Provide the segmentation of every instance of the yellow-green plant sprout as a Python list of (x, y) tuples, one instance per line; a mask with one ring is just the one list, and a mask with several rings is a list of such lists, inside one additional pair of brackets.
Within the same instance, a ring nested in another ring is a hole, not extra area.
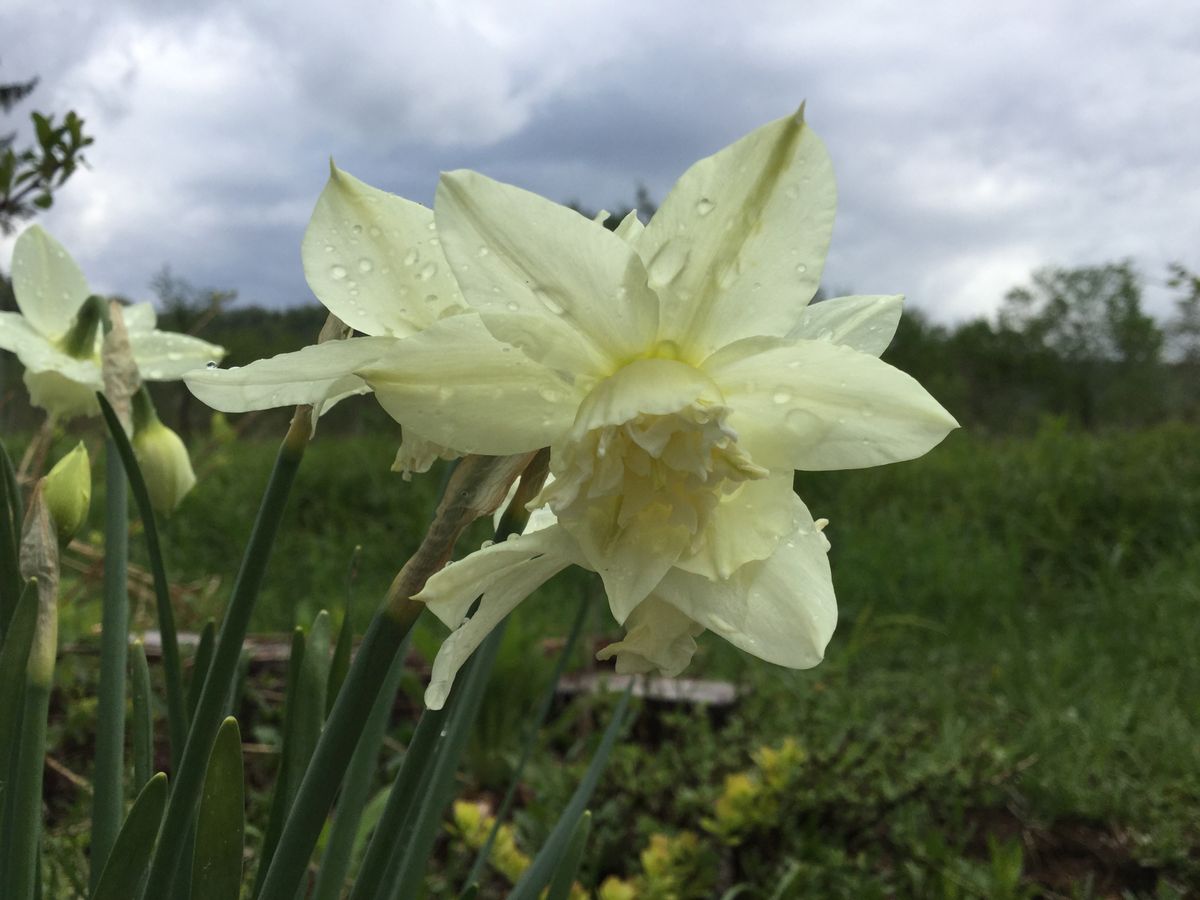
[[(317, 202), (303, 240), (302, 257), (306, 280), (319, 301), (346, 326), (345, 333), (298, 350), (230, 369), (208, 368), (190, 373), (185, 380), (190, 390), (209, 407), (225, 412), (238, 412), (311, 403), (318, 415), (346, 397), (370, 392), (370, 387), (355, 371), (398, 349), (409, 336), (417, 334), (439, 320), (471, 313), (454, 279), (434, 229), (433, 212), (424, 206), (375, 188), (331, 165), (330, 177)], [(426, 471), (435, 459), (452, 455), (407, 429), (394, 468), (406, 472)], [(351, 329), (364, 335), (350, 338)]]
[[(793, 470), (851, 469), (916, 458), (935, 446), (957, 423), (918, 383), (877, 358), (896, 330), (900, 297), (845, 297), (811, 307), (830, 237), (836, 196), (829, 157), (800, 112), (764, 126), (686, 171), (647, 226), (631, 215), (615, 232), (549, 200), (469, 171), (448, 172), (439, 180), (434, 213), (438, 236), (465, 300), (479, 315), (449, 317), (406, 339), (402, 349), (358, 371), (390, 414), (429, 439), (464, 453), (511, 454), (549, 445), (553, 478), (532, 505), (547, 505), (557, 522), (471, 555), (433, 576), (419, 597), (454, 631), (438, 655), (426, 703), (441, 706), (458, 668), (491, 627), (540, 584), (572, 562), (601, 574), (615, 619), (629, 632), (612, 653), (624, 670), (681, 670), (697, 632), (705, 628), (767, 661), (799, 669), (819, 663), (837, 620), (823, 527), (791, 491)], [(483, 596), (475, 615), (464, 620), (475, 598)]]
[[(15, 353), (25, 368), (24, 379), (32, 402), (59, 420), (99, 414), (94, 394), (104, 389), (100, 358), (104, 302), (90, 293), (86, 280), (73, 259), (56, 240), (35, 224), (21, 233), (14, 246), (12, 265), (12, 286), (20, 313), (0, 312), (0, 349)], [(184, 373), (224, 356), (224, 349), (192, 336), (156, 330), (156, 315), (151, 303), (140, 303), (123, 310), (133, 356), (142, 377), (152, 381), (179, 380)]]
[(91, 481), (90, 460), (85, 444), (81, 441), (55, 464), (45, 477), (44, 495), (52, 519), (56, 527), (60, 544), (66, 545), (87, 520), (91, 501)]

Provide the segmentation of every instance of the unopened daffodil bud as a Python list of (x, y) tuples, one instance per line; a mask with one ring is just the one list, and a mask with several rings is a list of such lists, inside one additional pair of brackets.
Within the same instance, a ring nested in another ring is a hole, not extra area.
[(180, 436), (160, 421), (146, 392), (143, 387), (134, 398), (134, 432), (132, 443), (153, 507), (161, 515), (167, 515), (174, 511), (197, 480), (187, 450)]
[(61, 545), (66, 545), (86, 520), (90, 508), (91, 490), (90, 459), (84, 443), (80, 442), (76, 447), (56, 463), (45, 477), (44, 494)]

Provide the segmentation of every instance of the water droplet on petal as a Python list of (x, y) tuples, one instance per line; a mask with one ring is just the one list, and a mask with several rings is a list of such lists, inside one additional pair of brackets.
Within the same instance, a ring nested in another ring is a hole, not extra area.
[(425, 302), (432, 304), (438, 302), (438, 295), (434, 293), (431, 293), (425, 296)]
[(673, 240), (667, 242), (658, 252), (650, 262), (648, 268), (649, 279), (651, 286), (668, 284), (678, 276), (686, 263), (690, 250), (688, 246), (682, 240)]
[(518, 304), (513, 301), (511, 301), (506, 304), (507, 309), (513, 312), (517, 312), (520, 308)]
[(699, 216), (705, 216), (712, 212), (715, 206), (713, 202), (706, 198), (701, 198), (696, 205), (696, 211)]
[(802, 263), (796, 266), (796, 272), (801, 275), (805, 274), (808, 270), (808, 266)]
[(555, 315), (563, 315), (565, 311), (562, 305), (560, 304), (543, 289), (539, 288), (535, 288), (534, 293), (543, 306), (551, 313)]
[(330, 270), (331, 277), (335, 280), (341, 280), (345, 279), (348, 273), (346, 268), (341, 265), (333, 265)]
[(351, 230), (353, 234), (357, 235), (361, 235), (363, 231), (363, 228), (361, 224), (354, 224)]
[(772, 400), (775, 404), (782, 405), (787, 403), (792, 399), (792, 395), (791, 391), (783, 387), (779, 387), (772, 393)]
[(360, 273), (368, 273), (372, 271), (374, 267), (373, 261), (368, 258), (361, 258), (358, 263), (358, 269)]
[(217, 368), (217, 361), (211, 360), (206, 363), (206, 368), (211, 370)]
[(418, 277), (422, 280), (427, 281), (434, 277), (437, 271), (437, 265), (432, 262), (428, 262), (418, 273)]

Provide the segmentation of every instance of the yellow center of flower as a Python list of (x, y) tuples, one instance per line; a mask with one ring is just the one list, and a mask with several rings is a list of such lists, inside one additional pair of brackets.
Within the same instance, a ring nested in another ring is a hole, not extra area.
[(586, 515), (592, 528), (602, 523), (608, 533), (602, 543), (618, 539), (632, 523), (655, 523), (662, 528), (681, 531), (689, 540), (702, 532), (722, 496), (736, 489), (741, 482), (767, 476), (738, 445), (736, 433), (725, 423), (729, 412), (716, 385), (699, 370), (675, 360), (655, 358), (633, 362), (598, 384), (583, 401), (570, 434), (555, 453), (552, 468), (556, 479), (542, 497), (566, 526)]

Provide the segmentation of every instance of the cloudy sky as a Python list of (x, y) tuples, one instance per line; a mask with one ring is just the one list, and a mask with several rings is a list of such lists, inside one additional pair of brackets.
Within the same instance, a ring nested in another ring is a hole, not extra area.
[[(938, 320), (955, 321), (994, 310), (1005, 290), (1042, 264), (1088, 264), (1130, 256), (1148, 276), (1150, 309), (1166, 314), (1172, 301), (1160, 282), (1169, 259), (1200, 267), (1200, 6), (1193, 0), (1010, 0), (1001, 4), (942, 2), (619, 0), (596, 3), (544, 0), (346, 0), (337, 6), (310, 0), (219, 2), (5, 0), (0, 16), (0, 81), (41, 75), (41, 87), (18, 111), (76, 109), (96, 137), (88, 171), (76, 176), (41, 222), (71, 249), (98, 290), (146, 298), (149, 278), (165, 264), (197, 285), (238, 288), (244, 301), (276, 305), (312, 302), (299, 267), (300, 238), (333, 156), (341, 167), (375, 185), (429, 204), (439, 170), (468, 166), (560, 200), (613, 209), (630, 202), (640, 181), (659, 199), (688, 164), (807, 100), (808, 121), (828, 143), (839, 181), (840, 209), (824, 280), (831, 288), (867, 293), (901, 292)], [(7, 268), (12, 239), (0, 242), (0, 266)]]

